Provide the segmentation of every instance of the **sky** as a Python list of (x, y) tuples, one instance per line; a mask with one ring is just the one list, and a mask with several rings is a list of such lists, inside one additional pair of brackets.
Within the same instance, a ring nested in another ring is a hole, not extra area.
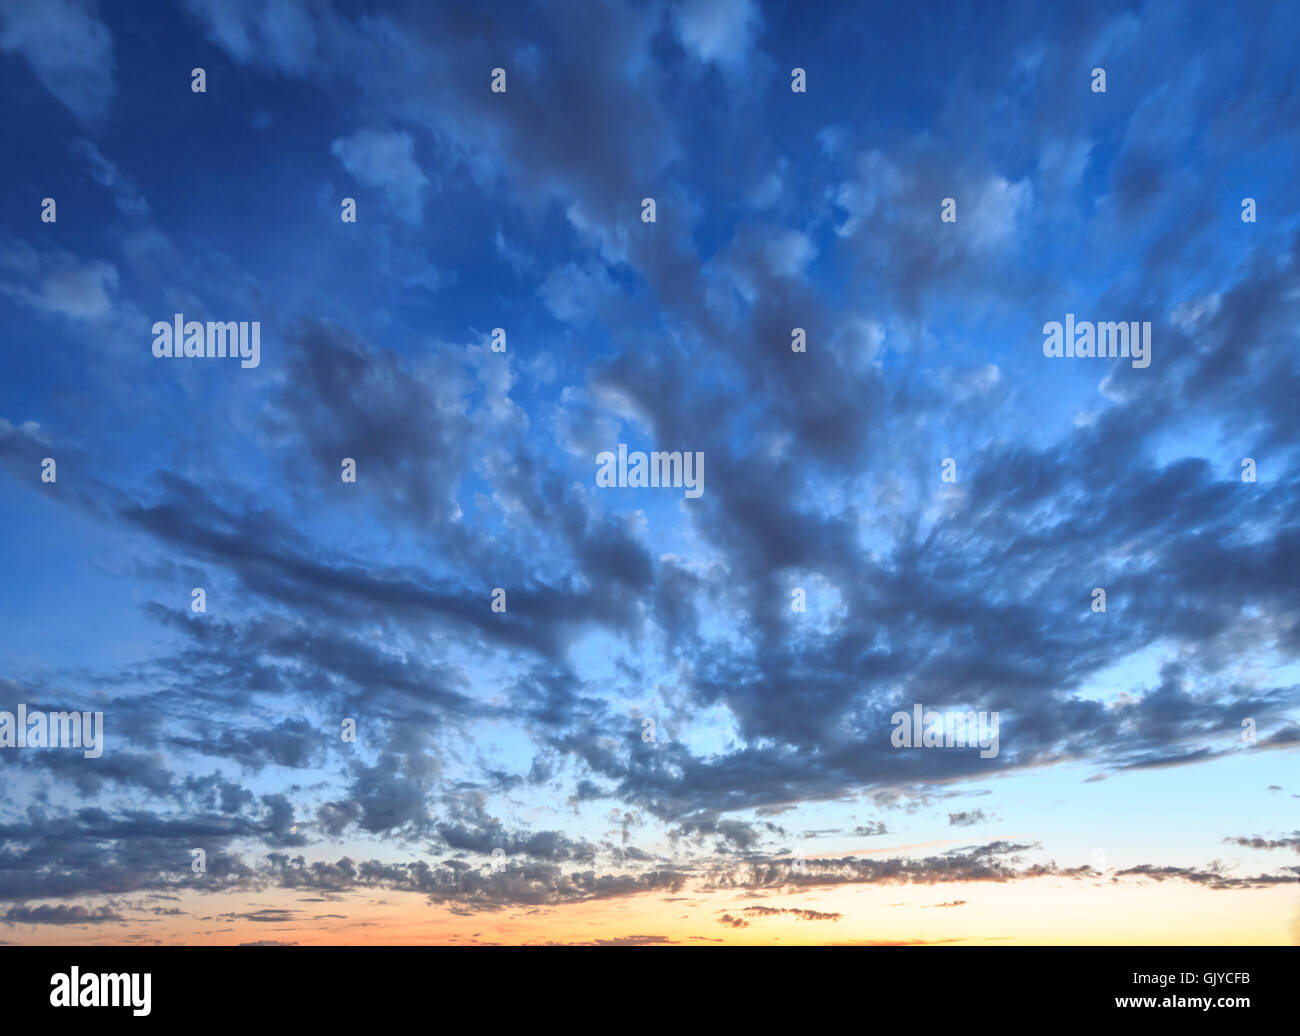
[[(1300, 340), (1299, 13), (1283, 3), (763, 4), (750, 0), (412, 4), (299, 0), (6, 0), (0, 7), (0, 713), (102, 713), (102, 751), (0, 742), (0, 942), (24, 944), (1300, 944)], [(1147, 323), (1150, 362), (1047, 354), (1048, 324)], [(173, 320), (257, 324), (258, 359), (156, 355)], [(960, 744), (899, 746), (900, 719), (917, 710), (997, 722), (996, 752)], [(600, 475), (619, 448), (695, 456), (699, 493)]]

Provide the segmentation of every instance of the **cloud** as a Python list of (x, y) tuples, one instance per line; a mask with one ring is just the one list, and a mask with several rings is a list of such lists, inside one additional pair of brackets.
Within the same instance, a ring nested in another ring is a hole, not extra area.
[(576, 324), (586, 324), (598, 316), (602, 299), (614, 291), (614, 285), (603, 264), (593, 263), (583, 267), (570, 263), (548, 273), (540, 289), (543, 300), (557, 319)]
[(115, 91), (112, 38), (106, 26), (95, 16), (93, 4), (84, 0), (11, 0), (0, 9), (0, 50), (19, 54), (25, 59), (46, 89), (80, 119), (91, 122), (101, 119), (107, 112)]
[(413, 226), (420, 224), (423, 216), (423, 194), (429, 182), (414, 158), (414, 141), (408, 133), (401, 131), (383, 132), (361, 128), (350, 137), (335, 140), (330, 149), (351, 175), (362, 184), (379, 190), (391, 211), (401, 220)]
[(948, 814), (950, 826), (975, 826), (979, 824), (987, 822), (990, 818), (981, 810), (975, 810), (952, 813)]
[(686, 51), (699, 61), (716, 63), (730, 68), (741, 65), (749, 56), (761, 23), (758, 6), (750, 0), (685, 0), (674, 9), (674, 24), (678, 37)]
[(304, 73), (315, 66), (318, 43), (318, 27), (311, 8), (294, 0), (185, 0), (189, 10), (206, 24), (208, 36), (240, 63), (258, 63), (295, 73)]
[(844, 915), (838, 912), (823, 912), (809, 909), (795, 908), (772, 908), (759, 906), (745, 907), (743, 912), (750, 915), (767, 917), (788, 915), (804, 921), (839, 921)]
[(77, 138), (72, 142), (71, 151), (85, 160), (94, 179), (112, 193), (117, 204), (124, 214), (137, 218), (148, 216), (150, 209), (149, 204), (137, 187), (131, 180), (120, 173), (116, 166), (105, 158), (93, 142), (85, 138)]
[(0, 285), (0, 290), (39, 311), (57, 315), (73, 321), (96, 322), (108, 319), (114, 312), (113, 296), (119, 285), (119, 275), (115, 265), (97, 260), (82, 262), (63, 252), (55, 251), (40, 253), (12, 246), (8, 249), (7, 262), (0, 256), (0, 264), (24, 271), (21, 281)]
[(1291, 835), (1272, 839), (1257, 836), (1249, 837), (1231, 837), (1223, 839), (1227, 843), (1257, 849), (1273, 849), (1286, 848), (1300, 854), (1300, 830)]
[(55, 904), (57, 905), (40, 905), (35, 907), (11, 906), (2, 915), (4, 923), (11, 924), (70, 925), (98, 924), (126, 920), (108, 906), (93, 909), (78, 905)]

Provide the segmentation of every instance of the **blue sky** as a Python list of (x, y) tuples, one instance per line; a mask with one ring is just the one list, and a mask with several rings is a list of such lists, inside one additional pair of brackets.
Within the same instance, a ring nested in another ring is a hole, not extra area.
[[(0, 937), (8, 941), (871, 941), (1285, 942), (1299, 938), (1295, 748), (1300, 741), (1300, 481), (1297, 477), (1297, 18), (1282, 4), (804, 5), (749, 3), (332, 4), (287, 0), (120, 4), (8, 2), (0, 16), (4, 200), (0, 266), (5, 378), (0, 379), (0, 707), (103, 710), (106, 753), (0, 749)], [(892, 748), (890, 716), (914, 705), (999, 712), (1001, 753)], [(154, 357), (152, 325), (180, 313), (196, 321), (260, 321), (261, 364)], [(597, 455), (618, 446), (703, 453), (705, 493), (597, 486)], [(1078, 320), (1151, 322), (1152, 363), (1044, 357), (1043, 325)], [(780, 924), (745, 902), (771, 897), (820, 915)]]

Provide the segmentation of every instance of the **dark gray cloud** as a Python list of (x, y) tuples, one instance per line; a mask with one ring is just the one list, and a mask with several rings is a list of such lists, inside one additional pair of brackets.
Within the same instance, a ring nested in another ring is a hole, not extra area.
[(950, 826), (974, 826), (987, 822), (990, 818), (981, 810), (955, 812), (948, 814)]
[(12, 906), (3, 913), (3, 921), (8, 924), (31, 924), (76, 925), (99, 924), (126, 920), (122, 916), (106, 906), (97, 909), (93, 909), (78, 905), (55, 904), (32, 907)]

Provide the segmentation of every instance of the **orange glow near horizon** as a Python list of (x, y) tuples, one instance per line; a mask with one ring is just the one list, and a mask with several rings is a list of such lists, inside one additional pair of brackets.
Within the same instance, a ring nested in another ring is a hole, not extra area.
[[(190, 895), (184, 898), (181, 916), (65, 928), (14, 926), (12, 942), (51, 945), (150, 943), (212, 946), (275, 941), (303, 945), (520, 945), (618, 943), (681, 945), (1016, 945), (1284, 945), (1300, 939), (1300, 901), (1291, 887), (1219, 891), (1173, 882), (1124, 885), (1043, 878), (1007, 883), (847, 886), (747, 892), (682, 889), (676, 896), (659, 893), (559, 905), (458, 913), (412, 893), (388, 893), (375, 898), (352, 895), (326, 900), (306, 891), (287, 899), (283, 893)], [(837, 919), (804, 919), (795, 910), (841, 916)], [(752, 908), (792, 912), (762, 914)]]

